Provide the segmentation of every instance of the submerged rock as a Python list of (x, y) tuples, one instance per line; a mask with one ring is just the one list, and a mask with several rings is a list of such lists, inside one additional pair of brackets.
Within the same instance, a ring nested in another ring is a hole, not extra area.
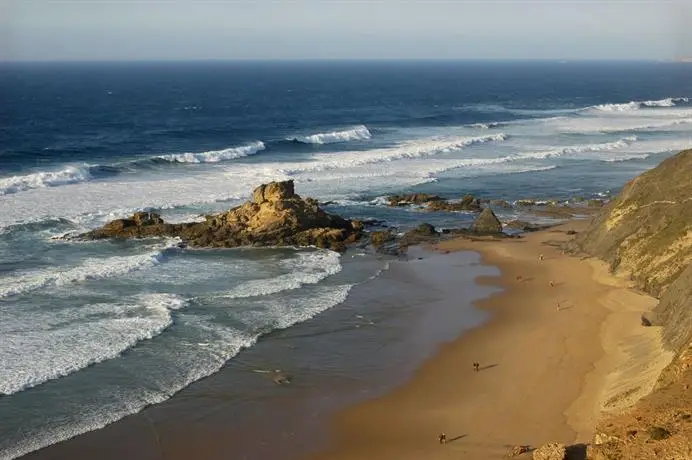
[(111, 221), (101, 228), (78, 236), (85, 239), (120, 238), (136, 238), (162, 236), (167, 237), (178, 237), (191, 246), (204, 247), (275, 246), (314, 246), (342, 251), (346, 244), (357, 241), (362, 235), (363, 225), (323, 211), (314, 199), (301, 197), (295, 193), (293, 181), (264, 183), (253, 191), (253, 199), (224, 213), (206, 216), (205, 221), (179, 224), (168, 224), (156, 213), (136, 213), (130, 218)]
[(478, 216), (471, 226), (473, 232), (481, 234), (485, 234), (502, 233), (502, 224), (490, 208), (485, 208)]

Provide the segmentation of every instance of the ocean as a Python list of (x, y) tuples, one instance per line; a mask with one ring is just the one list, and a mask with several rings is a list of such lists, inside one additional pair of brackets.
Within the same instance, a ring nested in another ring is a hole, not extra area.
[[(377, 349), (389, 329), (377, 329), (406, 310), (380, 303), (364, 314), (361, 303), (378, 303), (371, 285), (401, 264), (362, 247), (340, 254), (313, 248), (275, 248), (220, 250), (181, 249), (174, 240), (75, 242), (57, 237), (82, 232), (140, 210), (157, 211), (169, 222), (190, 221), (244, 202), (255, 186), (268, 181), (294, 179), (297, 193), (319, 199), (327, 210), (350, 218), (376, 219), (404, 230), (425, 220), (442, 229), (469, 225), (473, 213), (428, 213), (419, 209), (386, 207), (387, 194), (419, 191), (457, 199), (465, 194), (494, 199), (530, 199), (608, 198), (632, 178), (679, 150), (692, 146), (692, 64), (657, 62), (418, 62), (7, 63), (0, 64), (0, 453), (0, 458), (10, 459), (106, 425), (159, 403), (224, 368), (236, 368), (222, 383), (232, 387), (239, 408), (268, 394), (252, 392), (257, 382), (244, 376), (276, 370), (276, 361), (286, 362), (286, 331), (300, 331), (301, 361), (313, 363), (310, 372), (335, 381), (373, 372), (351, 354), (338, 364), (323, 351), (334, 341), (349, 350)], [(468, 304), (480, 295), (473, 287), (474, 274), (486, 273), (473, 259), (463, 259)], [(481, 320), (470, 306), (442, 336), (450, 338)], [(426, 337), (410, 345), (429, 353), (440, 338)], [(498, 213), (502, 220), (530, 218), (511, 209)], [(260, 353), (265, 366), (243, 365), (253, 353)], [(416, 368), (394, 361), (408, 372)], [(421, 297), (417, 306), (434, 300)]]

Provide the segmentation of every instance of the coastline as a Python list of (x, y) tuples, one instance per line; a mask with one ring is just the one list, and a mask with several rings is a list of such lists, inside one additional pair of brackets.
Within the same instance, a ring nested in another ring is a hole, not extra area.
[[(651, 390), (660, 372), (673, 356), (662, 349), (659, 327), (642, 328), (639, 316), (655, 306), (656, 299), (633, 291), (627, 281), (610, 275), (602, 262), (569, 256), (551, 244), (569, 240), (567, 230), (582, 231), (589, 223), (585, 220), (574, 220), (560, 226), (526, 235), (520, 239), (473, 241), (462, 239), (447, 240), (433, 246), (432, 251), (475, 251), (481, 254), (482, 263), (499, 267), (500, 277), (480, 277), (478, 283), (500, 287), (502, 291), (476, 303), (477, 307), (491, 314), (491, 318), (482, 325), (439, 347), (437, 352), (420, 367), (410, 381), (382, 397), (355, 405), (340, 412), (331, 421), (331, 448), (307, 458), (311, 460), (376, 458), (389, 459), (444, 459), (466, 454), (477, 460), (502, 458), (516, 445), (538, 446), (552, 441), (572, 445), (577, 458), (582, 458), (586, 443), (592, 438), (598, 418), (606, 411), (616, 411), (629, 407)], [(436, 438), (441, 431), (447, 434), (448, 445), (440, 446)], [(471, 364), (477, 360), (480, 364), (480, 372), (474, 372)]]

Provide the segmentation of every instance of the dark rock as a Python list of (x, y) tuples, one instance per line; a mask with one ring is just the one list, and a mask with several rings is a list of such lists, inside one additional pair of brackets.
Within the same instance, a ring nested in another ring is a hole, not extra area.
[(400, 240), (399, 245), (403, 247), (419, 244), (436, 240), (440, 237), (434, 226), (427, 223), (423, 223), (416, 228), (406, 232)]
[(588, 199), (587, 205), (590, 207), (603, 207), (604, 205), (604, 201), (599, 199), (590, 199), (589, 201)]
[(374, 231), (370, 233), (371, 243), (376, 248), (381, 246), (386, 243), (394, 240), (395, 236), (393, 232), (389, 230), (383, 231)]
[(442, 200), (442, 198), (436, 195), (432, 195), (423, 193), (415, 194), (393, 195), (388, 197), (389, 206), (393, 207), (410, 205), (413, 204), (419, 205), (431, 202)]
[(345, 249), (345, 244), (356, 241), (361, 237), (363, 227), (361, 223), (348, 221), (339, 216), (327, 213), (320, 208), (316, 200), (309, 198), (304, 199), (295, 193), (293, 181), (274, 182), (257, 187), (253, 193), (253, 200), (224, 213), (207, 216), (204, 222), (199, 223), (167, 224), (155, 213), (140, 212), (127, 219), (118, 219), (107, 224), (101, 228), (79, 236), (86, 239), (156, 237), (154, 236), (179, 237), (187, 244), (198, 247), (277, 246), (314, 246), (341, 251)]
[(459, 211), (480, 211), (481, 207), (480, 200), (470, 195), (465, 195), (460, 201), (454, 202), (443, 200), (432, 201), (427, 203), (426, 210), (431, 211), (444, 211), (448, 212)]
[(472, 225), (472, 230), (477, 233), (485, 234), (500, 233), (502, 232), (502, 224), (490, 208), (485, 208), (481, 213), (476, 219)]
[(667, 439), (672, 434), (668, 430), (662, 427), (652, 426), (647, 431), (651, 439), (656, 441), (661, 440)]

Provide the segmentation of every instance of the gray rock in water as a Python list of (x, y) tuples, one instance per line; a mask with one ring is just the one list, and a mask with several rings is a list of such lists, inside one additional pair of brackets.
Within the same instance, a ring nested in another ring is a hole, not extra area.
[(481, 213), (476, 219), (472, 225), (472, 230), (477, 233), (483, 233), (487, 234), (500, 233), (502, 232), (502, 224), (490, 208), (485, 208)]

